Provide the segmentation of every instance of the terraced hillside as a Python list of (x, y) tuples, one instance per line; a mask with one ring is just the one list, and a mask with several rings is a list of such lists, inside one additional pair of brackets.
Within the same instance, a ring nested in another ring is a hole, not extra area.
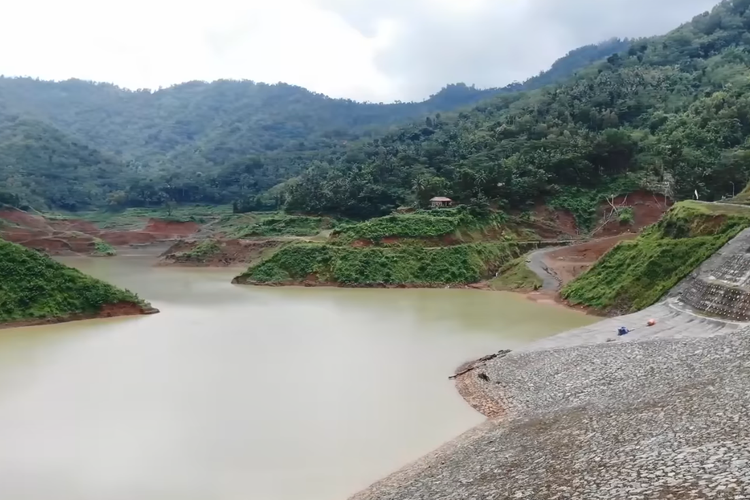
[(334, 229), (327, 243), (298, 243), (285, 246), (266, 259), (252, 266), (234, 281), (238, 283), (364, 286), (425, 286), (466, 285), (490, 278), (504, 264), (542, 243), (534, 233), (510, 221), (508, 215), (498, 212), (478, 216), (473, 215), (465, 208), (392, 215), (354, 224), (345, 224)]

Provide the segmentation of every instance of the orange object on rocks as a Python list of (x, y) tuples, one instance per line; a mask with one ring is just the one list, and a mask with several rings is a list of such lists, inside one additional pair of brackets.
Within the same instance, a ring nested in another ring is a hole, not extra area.
[(647, 323), (648, 326), (654, 326), (656, 324), (656, 320), (654, 319), (649, 319)]

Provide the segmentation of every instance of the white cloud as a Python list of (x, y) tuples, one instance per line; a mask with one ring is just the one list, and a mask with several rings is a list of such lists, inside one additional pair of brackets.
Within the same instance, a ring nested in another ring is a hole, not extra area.
[(388, 19), (398, 27), (388, 46), (378, 51), (375, 61), (377, 69), (388, 78), (397, 78), (399, 94), (409, 99), (420, 98), (438, 89), (442, 84), (459, 81), (484, 87), (501, 86), (516, 80), (523, 80), (547, 68), (558, 58), (574, 48), (616, 37), (641, 37), (665, 33), (716, 4), (717, 0), (359, 0), (318, 0), (320, 4), (339, 13), (364, 34), (371, 34), (375, 21)]
[(209, 1), (147, 0), (34, 0), (6, 1), (0, 7), (0, 73), (59, 80), (73, 77), (114, 83), (131, 88), (155, 88), (190, 80), (239, 79), (297, 84), (328, 95), (366, 100), (421, 99), (447, 83), (461, 81), (496, 87), (535, 74), (572, 48), (614, 36), (635, 36), (662, 33), (712, 5), (716, 0), (468, 0), (215, 0)]
[(23, 2), (4, 2), (0, 14), (0, 73), (59, 80), (73, 77), (114, 83), (131, 88), (155, 88), (189, 80), (242, 79), (270, 82), (284, 81), (331, 95), (376, 100), (389, 99), (395, 91), (390, 84), (376, 69), (373, 61), (378, 40), (369, 39), (345, 22), (338, 14), (321, 9), (312, 2), (301, 0), (214, 0), (210, 2), (189, 3), (176, 0), (115, 2), (104, 0), (27, 0)]

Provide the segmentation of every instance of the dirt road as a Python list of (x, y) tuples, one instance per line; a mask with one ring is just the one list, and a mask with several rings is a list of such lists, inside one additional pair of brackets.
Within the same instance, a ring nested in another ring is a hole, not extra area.
[(638, 235), (634, 233), (627, 233), (611, 237), (597, 239), (570, 246), (546, 248), (530, 253), (527, 259), (527, 267), (543, 280), (542, 290), (556, 292), (563, 286), (585, 272), (601, 257), (621, 241), (633, 239)]

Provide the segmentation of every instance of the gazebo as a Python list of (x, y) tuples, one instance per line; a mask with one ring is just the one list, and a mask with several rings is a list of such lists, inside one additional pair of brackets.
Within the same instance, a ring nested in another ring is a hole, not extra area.
[(433, 197), (430, 202), (432, 208), (443, 208), (450, 207), (453, 202), (450, 198), (444, 197)]

